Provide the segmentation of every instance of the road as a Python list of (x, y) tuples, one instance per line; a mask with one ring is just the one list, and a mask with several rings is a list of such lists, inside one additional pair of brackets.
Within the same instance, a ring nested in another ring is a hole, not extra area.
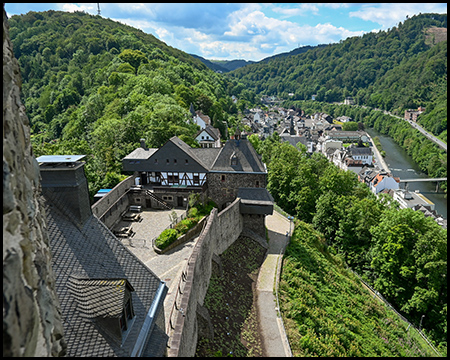
[[(446, 151), (447, 153), (447, 144), (445, 143), (428, 132), (418, 124), (415, 122), (410, 120), (406, 120), (402, 117), (395, 115), (392, 114), (388, 111), (376, 108), (372, 108), (374, 110), (379, 111), (383, 111), (384, 114), (389, 115), (408, 122), (411, 126), (419, 131), (429, 139), (434, 142), (440, 147)], [(359, 107), (366, 108), (371, 108), (369, 107), (365, 106), (361, 106)], [(359, 106), (357, 105), (351, 105), (354, 106)]]

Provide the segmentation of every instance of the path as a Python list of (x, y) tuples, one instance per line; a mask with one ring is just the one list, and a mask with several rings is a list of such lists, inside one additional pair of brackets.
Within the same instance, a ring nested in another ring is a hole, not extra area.
[(265, 259), (260, 269), (257, 281), (256, 289), (257, 293), (257, 306), (260, 330), (263, 340), (263, 356), (272, 357), (290, 357), (292, 356), (282, 322), (281, 318), (277, 316), (277, 308), (276, 299), (274, 295), (275, 277), (279, 275), (279, 271), (283, 255), (281, 253), (284, 251), (288, 238), (286, 234), (290, 229), (290, 221), (275, 211), (272, 215), (266, 217), (266, 226), (268, 230), (269, 238), (269, 248)]

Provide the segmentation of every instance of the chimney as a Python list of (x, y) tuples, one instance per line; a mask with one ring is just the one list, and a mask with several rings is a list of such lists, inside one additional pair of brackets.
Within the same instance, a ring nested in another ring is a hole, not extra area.
[(142, 147), (145, 151), (147, 149), (146, 147), (145, 140), (146, 140), (145, 138), (141, 138), (140, 141), (141, 149)]
[(86, 155), (45, 155), (37, 158), (40, 169), (42, 192), (47, 201), (52, 205), (56, 207), (73, 221), (77, 226), (81, 228), (92, 213), (89, 197), (88, 185), (84, 170), (84, 166), (85, 162), (80, 161)]

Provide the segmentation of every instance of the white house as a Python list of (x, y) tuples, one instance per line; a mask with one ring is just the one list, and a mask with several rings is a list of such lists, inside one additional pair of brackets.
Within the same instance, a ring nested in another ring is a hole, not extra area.
[(390, 189), (395, 190), (399, 189), (399, 185), (400, 179), (398, 178), (394, 178), (391, 174), (385, 173), (379, 173), (370, 181), (369, 186), (370, 190), (375, 194), (377, 194), (383, 190), (386, 189)]
[(372, 151), (370, 147), (356, 147), (350, 146), (347, 148), (350, 155), (354, 160), (361, 160), (363, 164), (367, 165), (371, 165), (373, 156)]
[(193, 117), (193, 121), (203, 129), (207, 126), (205, 125), (210, 125), (211, 123), (211, 121), (208, 115), (205, 115), (200, 112), (202, 111), (196, 111), (196, 115)]
[(206, 148), (220, 148), (221, 146), (220, 135), (220, 131), (210, 125), (205, 125), (207, 126), (203, 129), (196, 135), (195, 140), (199, 143), (201, 147)]
[(261, 121), (261, 117), (259, 112), (256, 112), (254, 115), (253, 121), (256, 123), (260, 123)]

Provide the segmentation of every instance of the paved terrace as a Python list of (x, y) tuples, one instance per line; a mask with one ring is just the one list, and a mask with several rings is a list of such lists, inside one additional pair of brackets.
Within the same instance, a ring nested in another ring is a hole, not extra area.
[(135, 234), (131, 237), (125, 238), (120, 241), (134, 254), (152, 271), (163, 281), (165, 281), (168, 288), (168, 292), (164, 302), (165, 318), (167, 323), (175, 299), (176, 289), (180, 279), (182, 271), (185, 267), (187, 261), (198, 238), (197, 237), (171, 250), (164, 254), (157, 254), (153, 249), (151, 241), (171, 224), (170, 215), (174, 210), (178, 216), (184, 214), (185, 209), (160, 210), (148, 209), (141, 212), (142, 221), (138, 222), (121, 221), (111, 230), (116, 230), (122, 227), (126, 227), (131, 225), (132, 229)]

